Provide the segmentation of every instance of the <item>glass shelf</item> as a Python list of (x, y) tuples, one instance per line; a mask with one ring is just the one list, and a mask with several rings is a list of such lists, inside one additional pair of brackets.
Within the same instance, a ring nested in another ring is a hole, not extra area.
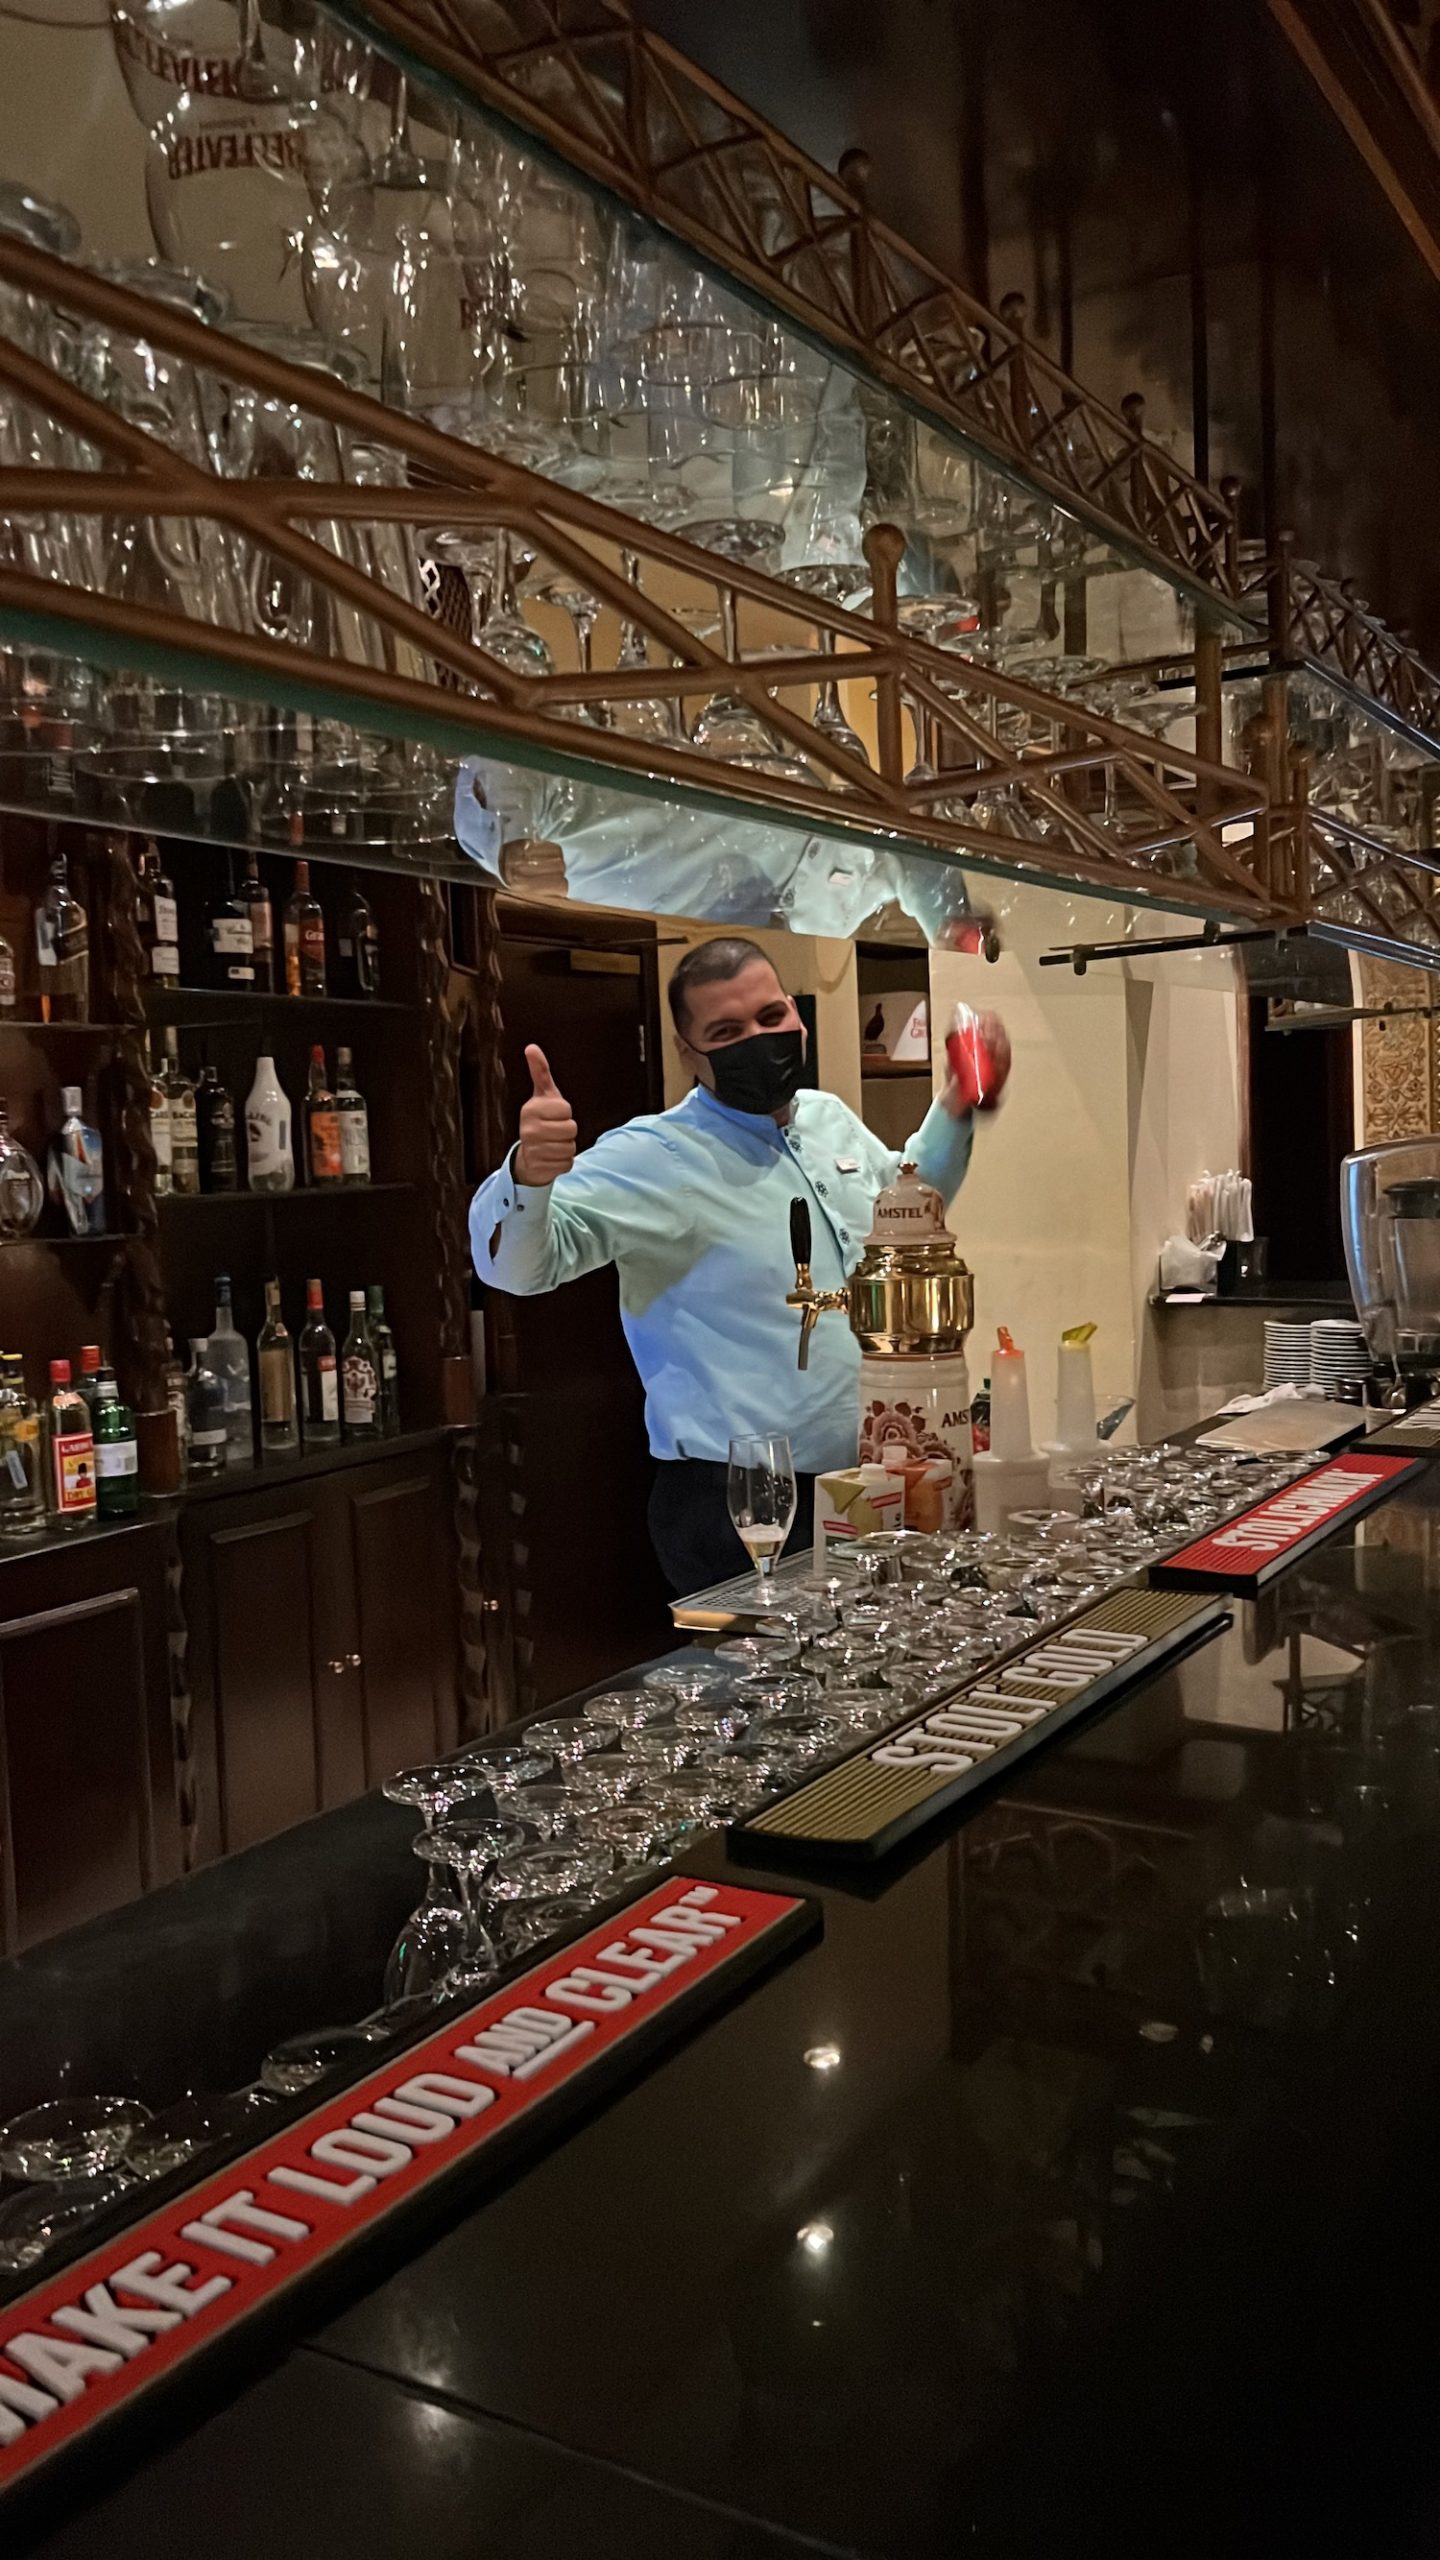
[(146, 1011), (165, 1024), (181, 1029), (193, 1027), (180, 1018), (179, 1008), (201, 1004), (216, 1013), (243, 1016), (258, 1011), (277, 1010), (299, 1014), (307, 1010), (340, 1011), (357, 1015), (417, 1015), (422, 1008), (394, 999), (349, 996), (336, 994), (294, 996), (284, 991), (220, 988), (186, 985), (175, 987), (155, 986), (144, 989)]
[(22, 1033), (26, 1035), (84, 1036), (114, 1038), (120, 1036), (123, 1025), (90, 1020), (67, 1022), (48, 1022), (6, 1013), (0, 1015), (0, 1032)]
[(243, 1189), (205, 1193), (172, 1193), (158, 1195), (157, 1206), (163, 1212), (180, 1209), (186, 1213), (235, 1207), (289, 1206), (306, 1202), (352, 1200), (414, 1192), (420, 1187), (415, 1182), (371, 1182), (367, 1183), (324, 1185), (297, 1185), (293, 1190), (265, 1192)]
[(105, 1247), (119, 1249), (134, 1240), (131, 1236), (116, 1230), (97, 1233), (59, 1235), (36, 1232), (24, 1236), (0, 1237), (0, 1249), (15, 1249), (27, 1247), (45, 1250), (69, 1250)]

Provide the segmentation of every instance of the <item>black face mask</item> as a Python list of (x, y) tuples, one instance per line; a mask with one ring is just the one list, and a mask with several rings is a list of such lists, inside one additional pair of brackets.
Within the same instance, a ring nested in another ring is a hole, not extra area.
[(772, 1114), (792, 1101), (799, 1087), (803, 1070), (805, 1042), (801, 1028), (758, 1033), (706, 1053), (714, 1080), (715, 1096), (723, 1105), (756, 1116)]

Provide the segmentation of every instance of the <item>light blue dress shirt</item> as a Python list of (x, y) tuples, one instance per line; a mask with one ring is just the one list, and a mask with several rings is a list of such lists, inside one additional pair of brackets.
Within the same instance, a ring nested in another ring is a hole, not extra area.
[[(549, 1187), (528, 1187), (515, 1180), (512, 1155), (476, 1192), (469, 1215), (474, 1264), (482, 1279), (514, 1295), (538, 1295), (612, 1262), (618, 1269), (622, 1324), (644, 1387), (650, 1444), (656, 1458), (724, 1460), (735, 1433), (787, 1433), (798, 1469), (808, 1474), (855, 1463), (860, 1349), (842, 1313), (823, 1315), (813, 1334), (808, 1371), (797, 1369), (801, 1316), (784, 1302), (793, 1281), (788, 1205), (797, 1194), (810, 1202), (816, 1287), (836, 1288), (858, 1263), (878, 1192), (894, 1179), (902, 1162), (835, 1095), (809, 1089), (797, 1095), (788, 1126), (723, 1105), (700, 1086), (662, 1115), (641, 1116), (606, 1134)], [(973, 1138), (969, 1116), (956, 1119), (937, 1100), (904, 1153), (949, 1201), (965, 1176)]]

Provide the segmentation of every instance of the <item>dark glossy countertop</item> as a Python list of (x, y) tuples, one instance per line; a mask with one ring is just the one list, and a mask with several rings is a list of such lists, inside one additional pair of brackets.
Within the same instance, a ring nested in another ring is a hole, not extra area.
[[(1317, 1550), (1208, 1645), (1053, 1747), (858, 1893), (820, 1885), (825, 1932), (388, 2277), (272, 2358), (271, 2366), (32, 2546), (50, 2559), (266, 2560), (793, 2560), (819, 2552), (877, 2560), (1320, 2553), (1375, 2560), (1433, 2551), (1440, 2528), (1432, 2320), (1440, 2258), (1433, 2174), (1440, 2110), (1440, 1469), (1341, 1540)], [(246, 2077), (274, 2036), (361, 2009), (418, 1878), (407, 1815), (367, 1800), (0, 1971), (0, 2067), (8, 2105), (51, 2085), (64, 2055), (91, 2085), (129, 2072), (147, 2096)]]

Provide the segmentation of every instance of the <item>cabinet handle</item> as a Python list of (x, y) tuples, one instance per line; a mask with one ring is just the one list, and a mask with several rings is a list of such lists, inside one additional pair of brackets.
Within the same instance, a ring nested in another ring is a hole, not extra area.
[(347, 1658), (348, 1667), (353, 1670), (359, 1670), (362, 1666), (362, 1656), (357, 1652), (352, 1652)]
[(329, 1672), (337, 1676), (342, 1675), (346, 1667), (344, 1658), (332, 1658), (328, 1665)]

